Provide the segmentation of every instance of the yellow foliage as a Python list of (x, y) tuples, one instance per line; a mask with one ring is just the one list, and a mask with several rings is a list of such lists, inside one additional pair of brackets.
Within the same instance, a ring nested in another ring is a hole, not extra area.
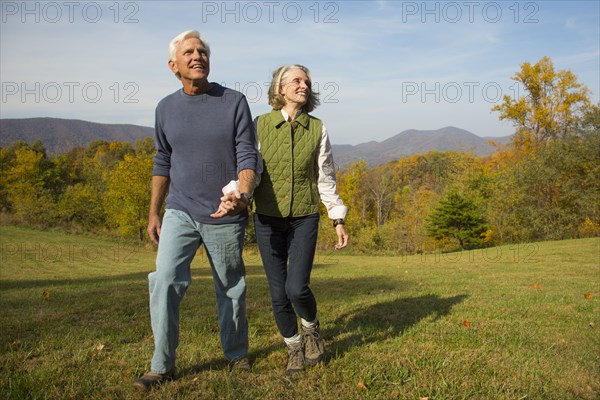
[(107, 190), (104, 196), (104, 205), (106, 210), (110, 210), (107, 216), (108, 222), (117, 227), (120, 234), (127, 236), (137, 236), (142, 240), (145, 227), (147, 223), (148, 208), (150, 201), (150, 188), (151, 174), (153, 165), (151, 159), (141, 159), (125, 154), (124, 160), (119, 162), (110, 174), (108, 179)]
[(486, 244), (492, 244), (494, 241), (494, 234), (493, 230), (489, 229), (481, 235), (483, 239), (483, 243)]
[(513, 141), (514, 147), (524, 154), (532, 154), (539, 144), (548, 140), (563, 137), (568, 134), (582, 115), (591, 105), (589, 97), (590, 91), (585, 85), (578, 83), (575, 74), (568, 70), (555, 71), (552, 60), (548, 57), (544, 57), (534, 65), (528, 62), (521, 65), (521, 69), (512, 79), (521, 84), (526, 94), (515, 100), (509, 96), (504, 96), (501, 104), (495, 106), (491, 109), (500, 113), (499, 118), (513, 121), (516, 131)]
[(582, 237), (596, 237), (600, 236), (600, 224), (597, 223), (593, 221), (589, 218), (586, 218), (584, 222), (582, 224), (580, 228), (579, 232)]

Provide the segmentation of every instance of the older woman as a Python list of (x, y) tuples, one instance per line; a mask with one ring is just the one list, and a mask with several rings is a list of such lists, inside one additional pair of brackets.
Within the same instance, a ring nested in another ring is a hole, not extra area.
[[(273, 109), (270, 113), (259, 116), (256, 122), (259, 145), (264, 164), (260, 184), (254, 194), (256, 236), (269, 285), (275, 321), (289, 352), (289, 359), (286, 372), (292, 374), (302, 371), (305, 364), (316, 364), (323, 358), (324, 344), (320, 333), (316, 300), (309, 286), (317, 239), (319, 220), (319, 197), (325, 206), (338, 237), (337, 249), (344, 248), (348, 242), (348, 235), (343, 227), (347, 210), (336, 191), (335, 170), (327, 130), (320, 120), (308, 114), (319, 105), (318, 94), (311, 90), (311, 75), (306, 67), (299, 65), (285, 65), (274, 71), (269, 91), (269, 103)], [(301, 318), (302, 332), (298, 333), (297, 316)]]

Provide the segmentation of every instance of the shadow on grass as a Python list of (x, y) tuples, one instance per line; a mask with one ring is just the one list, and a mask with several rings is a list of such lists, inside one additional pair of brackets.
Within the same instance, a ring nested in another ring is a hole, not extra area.
[[(148, 273), (155, 271), (150, 267), (147, 271), (124, 274), (98, 275), (98, 276), (82, 278), (77, 277), (73, 278), (62, 278), (58, 279), (54, 278), (40, 279), (0, 279), (0, 291), (5, 290), (35, 288), (47, 288), (50, 286), (75, 285), (84, 285), (104, 284), (108, 282), (116, 283), (121, 282), (125, 283), (139, 281), (147, 281)], [(210, 267), (206, 265), (192, 267), (192, 284), (197, 280), (208, 279), (212, 280), (213, 276)], [(254, 266), (246, 269), (246, 277), (264, 276), (264, 271), (260, 268)]]
[(33, 288), (46, 288), (55, 286), (70, 285), (80, 285), (84, 286), (92, 284), (106, 284), (107, 282), (116, 283), (121, 282), (125, 283), (147, 279), (148, 272), (137, 272), (127, 274), (98, 276), (96, 277), (67, 279), (63, 278), (59, 279), (50, 278), (46, 279), (28, 279), (10, 280), (6, 279), (0, 280), (0, 290), (24, 289)]
[(467, 299), (467, 295), (459, 295), (447, 298), (442, 298), (436, 295), (426, 295), (412, 298), (399, 298), (391, 301), (375, 304), (369, 307), (344, 314), (335, 319), (333, 328), (323, 331), (323, 335), (326, 340), (332, 339), (332, 343), (327, 348), (325, 363), (333, 359), (342, 357), (344, 353), (353, 348), (388, 339), (401, 335), (409, 328), (425, 318), (433, 316), (435, 320), (450, 314), (452, 307)]

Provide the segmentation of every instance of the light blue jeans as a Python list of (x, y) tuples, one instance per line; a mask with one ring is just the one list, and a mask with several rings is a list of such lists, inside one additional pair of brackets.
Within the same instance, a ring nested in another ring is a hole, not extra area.
[(248, 328), (245, 299), (246, 295), (245, 268), (242, 257), (242, 251), (245, 223), (214, 225), (199, 223), (186, 213), (178, 210), (167, 209), (163, 218), (156, 262), (156, 271), (148, 274), (149, 282), (151, 323), (154, 336), (155, 350), (150, 369), (156, 373), (164, 373), (175, 367), (176, 351), (179, 341), (179, 309), (181, 301), (191, 281), (190, 265), (199, 246), (204, 243), (213, 274), (213, 278), (216, 294), (221, 344), (225, 357), (232, 361), (248, 355)]

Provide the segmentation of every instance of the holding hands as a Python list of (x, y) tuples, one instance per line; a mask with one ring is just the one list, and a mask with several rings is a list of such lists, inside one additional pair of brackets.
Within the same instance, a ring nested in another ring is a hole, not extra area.
[(235, 215), (241, 212), (246, 209), (250, 204), (250, 200), (245, 193), (240, 193), (237, 189), (226, 194), (220, 198), (221, 202), (218, 208), (214, 213), (210, 215), (213, 218), (221, 218), (228, 215)]

